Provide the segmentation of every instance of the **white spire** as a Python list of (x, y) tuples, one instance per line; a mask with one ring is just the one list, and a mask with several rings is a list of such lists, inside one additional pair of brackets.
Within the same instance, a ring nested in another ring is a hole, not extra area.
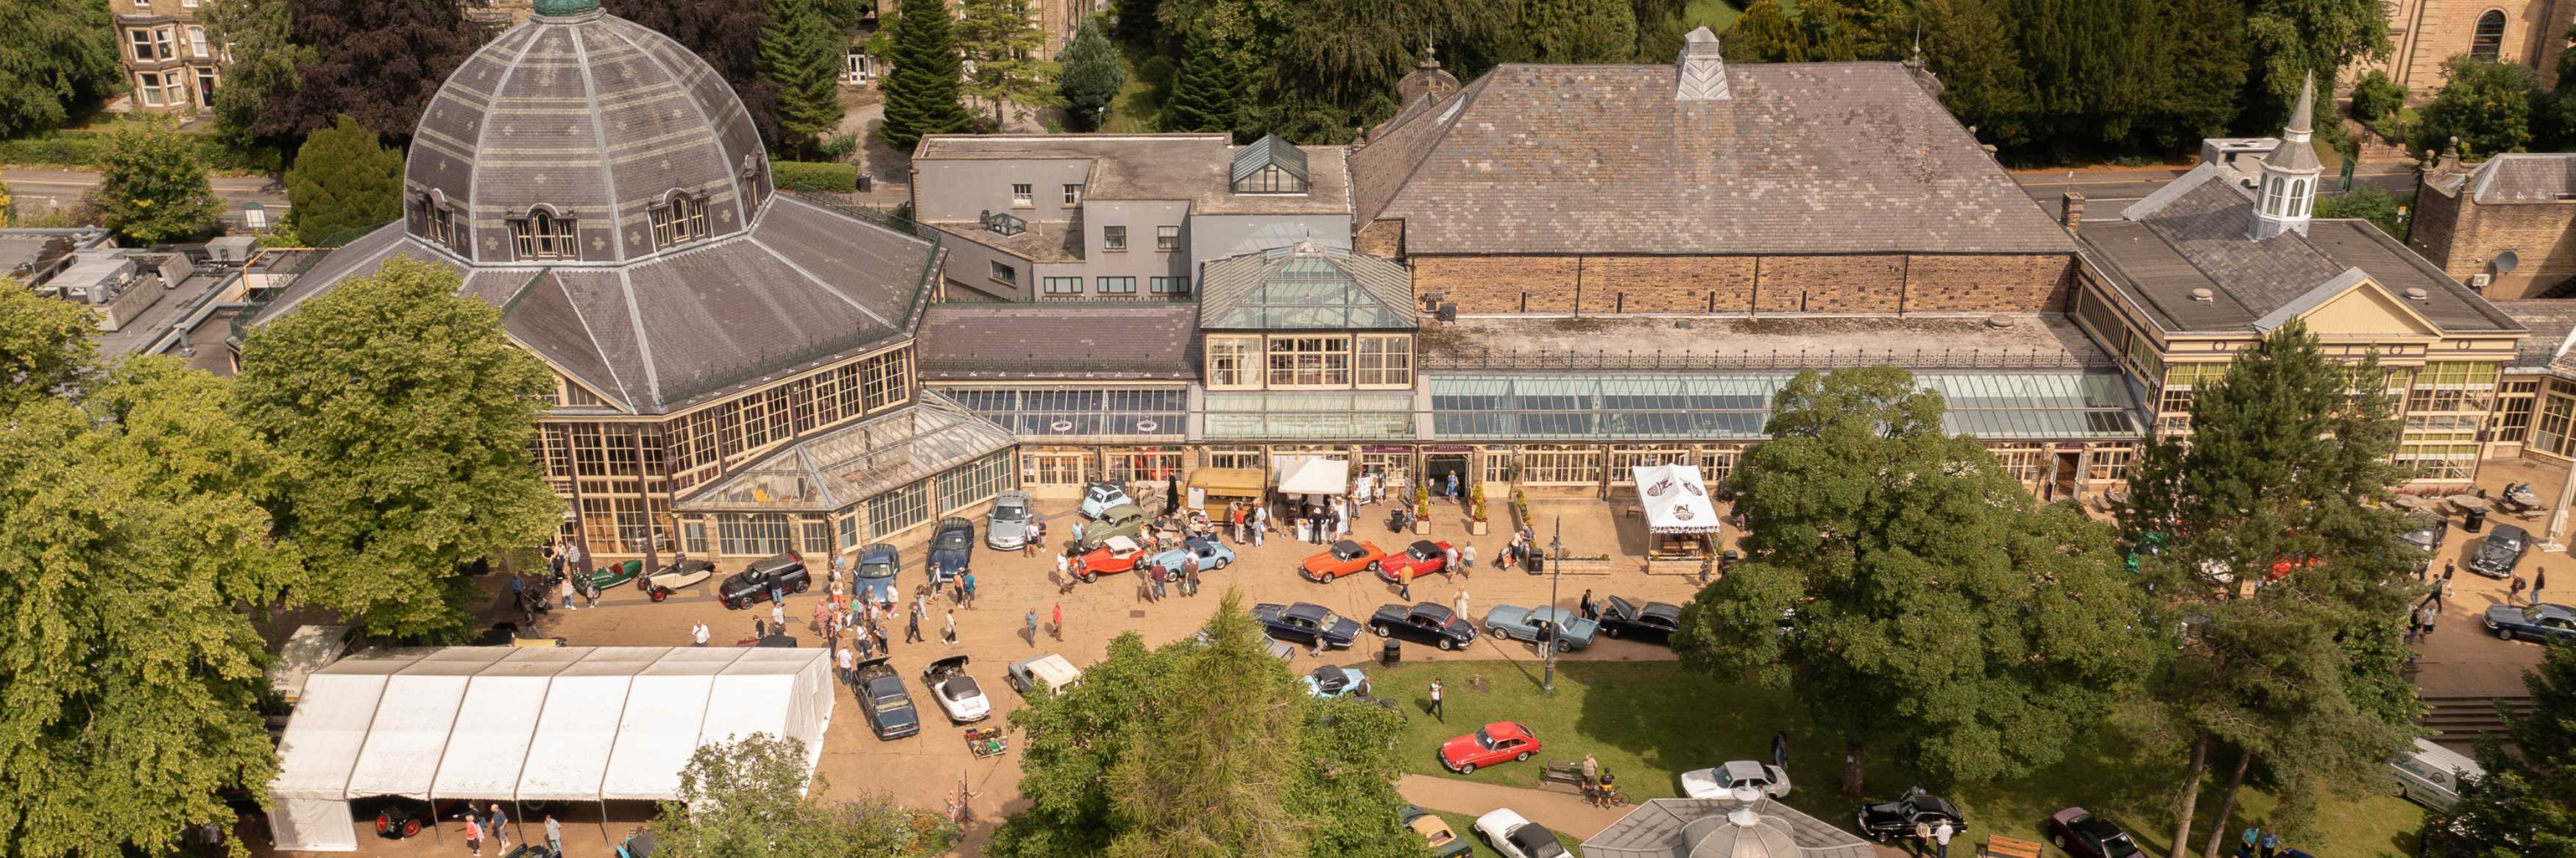
[(2314, 100), (2314, 74), (2310, 72), (2303, 82), (2301, 93), (2284, 127), (2280, 145), (2262, 161), (2249, 237), (2259, 240), (2292, 231), (2305, 235), (2323, 171), (2311, 141)]

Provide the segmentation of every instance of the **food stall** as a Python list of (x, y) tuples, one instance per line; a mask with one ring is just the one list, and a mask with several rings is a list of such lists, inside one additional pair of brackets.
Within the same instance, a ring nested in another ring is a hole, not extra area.
[(1223, 468), (1201, 467), (1192, 472), (1188, 480), (1188, 494), (1184, 505), (1203, 511), (1212, 519), (1222, 517), (1229, 502), (1242, 501), (1248, 504), (1258, 504), (1265, 494), (1266, 476), (1260, 468)]
[(1697, 559), (1711, 555), (1717, 543), (1722, 521), (1702, 479), (1698, 465), (1669, 464), (1633, 467), (1633, 473), (1644, 519), (1649, 532), (1648, 549), (1650, 559)]

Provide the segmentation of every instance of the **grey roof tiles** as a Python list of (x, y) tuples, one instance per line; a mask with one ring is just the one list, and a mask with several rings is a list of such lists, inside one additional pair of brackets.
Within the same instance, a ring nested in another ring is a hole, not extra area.
[(924, 380), (1131, 379), (1186, 379), (1198, 376), (1197, 305), (1186, 303), (1084, 304), (989, 304), (945, 303), (933, 305), (925, 314), (916, 348), (918, 372)]

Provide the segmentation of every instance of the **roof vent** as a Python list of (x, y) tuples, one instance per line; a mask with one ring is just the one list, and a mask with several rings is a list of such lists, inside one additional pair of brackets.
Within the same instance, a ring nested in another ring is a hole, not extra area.
[(2014, 326), (2015, 320), (2009, 316), (2000, 314), (1988, 316), (1984, 323), (1988, 327), (1998, 329), (2007, 329)]
[(2409, 300), (2420, 301), (2428, 300), (2429, 293), (2426, 289), (2419, 287), (2409, 287), (2404, 290), (2404, 297)]
[(1731, 99), (1727, 78), (1718, 37), (1703, 25), (1687, 34), (1684, 45), (1677, 59), (1678, 77), (1675, 98), (1680, 101), (1714, 101)]
[(2194, 288), (2189, 292), (2191, 300), (2205, 302), (2213, 302), (2215, 298), (2214, 291), (2208, 288)]

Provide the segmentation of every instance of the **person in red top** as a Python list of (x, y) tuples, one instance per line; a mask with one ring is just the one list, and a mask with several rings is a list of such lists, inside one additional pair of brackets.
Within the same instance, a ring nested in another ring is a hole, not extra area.
[(1051, 635), (1060, 642), (1063, 638), (1063, 616), (1060, 602), (1053, 605), (1050, 629)]

